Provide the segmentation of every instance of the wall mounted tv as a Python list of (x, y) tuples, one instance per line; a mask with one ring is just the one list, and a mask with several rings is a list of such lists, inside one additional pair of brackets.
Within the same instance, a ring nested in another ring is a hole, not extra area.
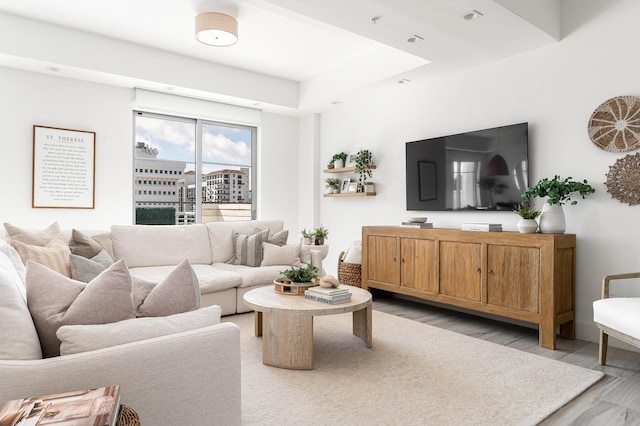
[(521, 196), (528, 186), (528, 122), (511, 125), (416, 141), (406, 143), (406, 198), (407, 210), (430, 211), (482, 211), (513, 210), (522, 200)]

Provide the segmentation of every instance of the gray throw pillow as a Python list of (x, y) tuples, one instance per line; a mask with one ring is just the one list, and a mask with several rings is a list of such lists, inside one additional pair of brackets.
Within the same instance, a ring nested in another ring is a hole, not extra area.
[(71, 278), (87, 283), (92, 280), (114, 263), (113, 259), (109, 255), (104, 249), (91, 258), (87, 258), (80, 255), (72, 254), (70, 255), (71, 265)]
[(237, 265), (244, 265), (254, 267), (260, 266), (263, 256), (262, 242), (268, 241), (269, 229), (265, 229), (252, 235), (246, 235), (235, 232), (233, 233), (232, 240), (234, 252), (234, 256), (229, 263)]
[(63, 325), (92, 324), (106, 324), (136, 317), (133, 303), (131, 278), (124, 261), (119, 260), (93, 280), (87, 284), (71, 279), (32, 261), (27, 262), (26, 272), (27, 304), (38, 334), (44, 357), (58, 356), (60, 343), (56, 336), (57, 329)]

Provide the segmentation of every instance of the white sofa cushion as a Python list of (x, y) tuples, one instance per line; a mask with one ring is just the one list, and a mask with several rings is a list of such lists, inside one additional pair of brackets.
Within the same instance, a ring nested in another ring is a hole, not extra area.
[(91, 325), (73, 325), (60, 327), (57, 332), (57, 337), (61, 341), (60, 354), (64, 355), (94, 350), (181, 332), (188, 331), (220, 323), (221, 311), (220, 306), (210, 306), (193, 311), (161, 317), (148, 317), (131, 319), (109, 324)]
[(196, 224), (192, 225), (176, 225), (162, 226), (140, 225), (114, 225), (110, 228), (115, 259), (124, 259), (129, 268), (170, 265), (174, 266), (186, 259), (193, 265), (198, 264), (211, 264), (211, 250), (207, 230), (204, 224)]
[(593, 302), (594, 322), (598, 323), (621, 332), (636, 339), (640, 339), (640, 322), (639, 318), (640, 310), (640, 297), (614, 297), (610, 298), (602, 299)]
[(14, 250), (4, 242), (0, 242), (2, 249), (0, 253), (0, 314), (2, 318), (0, 322), (0, 360), (30, 360), (42, 358), (40, 342), (24, 297), (24, 286), (21, 278), (15, 269), (13, 261), (3, 252)]
[(273, 280), (281, 277), (281, 272), (291, 267), (287, 265), (282, 265), (266, 266), (257, 268), (241, 265), (234, 265), (223, 263), (218, 263), (213, 266), (231, 273), (233, 273), (239, 277), (241, 282), (236, 286), (240, 288), (273, 284)]
[(234, 251), (232, 241), (233, 232), (237, 232), (241, 234), (250, 235), (254, 234), (256, 230), (261, 230), (270, 229), (270, 236), (283, 230), (284, 224), (283, 220), (255, 220), (253, 221), (213, 222), (207, 223), (206, 226), (209, 234), (210, 248), (212, 258), (210, 263), (220, 263), (227, 262), (233, 257)]
[[(231, 271), (209, 265), (193, 264), (191, 266), (197, 277), (201, 294), (215, 292), (239, 286), (242, 282), (242, 278), (237, 274)], [(133, 277), (149, 282), (157, 283), (163, 280), (174, 268), (174, 266), (151, 266), (147, 267), (142, 267), (130, 268), (130, 272)]]

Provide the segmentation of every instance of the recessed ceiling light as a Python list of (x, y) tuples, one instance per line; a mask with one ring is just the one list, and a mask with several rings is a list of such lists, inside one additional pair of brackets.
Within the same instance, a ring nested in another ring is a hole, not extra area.
[(333, 105), (338, 105), (342, 103), (342, 102), (338, 100), (335, 100), (330, 103)]
[(382, 17), (383, 16), (375, 16), (370, 19), (372, 23), (373, 24), (377, 24), (378, 22)]
[(474, 9), (474, 10), (471, 11), (466, 13), (463, 15), (463, 19), (468, 20), (474, 20), (480, 17), (484, 16), (484, 14), (479, 11)]
[(418, 35), (414, 35), (406, 40), (408, 41), (406, 42), (413, 43), (414, 43), (418, 41), (423, 41), (424, 39), (424, 38)]
[(403, 78), (397, 82), (400, 84), (406, 84), (411, 82), (411, 80), (404, 78)]

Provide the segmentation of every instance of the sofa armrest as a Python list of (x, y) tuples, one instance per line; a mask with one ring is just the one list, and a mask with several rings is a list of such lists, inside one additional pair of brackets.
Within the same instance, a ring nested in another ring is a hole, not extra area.
[(208, 425), (212, 424), (239, 425), (241, 421), (240, 331), (236, 324), (222, 323), (191, 331), (144, 340), (93, 351), (39, 360), (21, 361), (0, 361), (0, 406), (8, 400), (111, 385), (120, 385), (121, 402), (138, 412), (142, 425), (178, 424), (189, 425)]
[(610, 293), (610, 282), (616, 280), (626, 279), (633, 278), (640, 278), (640, 272), (631, 272), (633, 273), (628, 273), (608, 275), (603, 278), (602, 293), (602, 298), (608, 298)]

